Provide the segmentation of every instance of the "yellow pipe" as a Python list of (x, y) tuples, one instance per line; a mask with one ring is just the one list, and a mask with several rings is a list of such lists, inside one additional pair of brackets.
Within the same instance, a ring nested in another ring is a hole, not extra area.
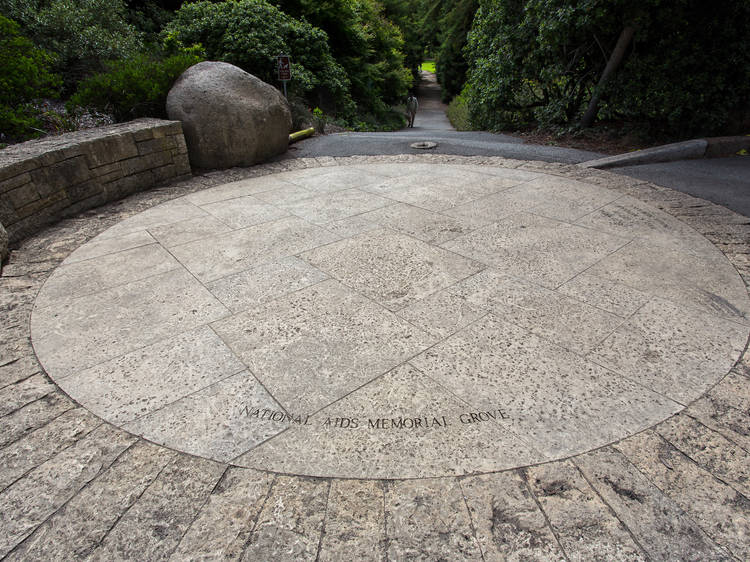
[(307, 129), (296, 132), (289, 135), (289, 143), (292, 143), (302, 139), (313, 135), (315, 131), (313, 127)]

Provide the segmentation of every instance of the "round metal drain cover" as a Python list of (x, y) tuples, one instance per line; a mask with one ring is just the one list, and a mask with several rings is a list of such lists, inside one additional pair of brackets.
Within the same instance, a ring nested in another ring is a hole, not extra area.
[(437, 143), (428, 141), (419, 141), (421, 142), (412, 143), (409, 147), (416, 149), (431, 149), (437, 147)]

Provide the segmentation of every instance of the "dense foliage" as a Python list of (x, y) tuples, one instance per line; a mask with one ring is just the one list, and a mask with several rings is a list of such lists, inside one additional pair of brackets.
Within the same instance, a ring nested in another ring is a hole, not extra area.
[(171, 86), (185, 70), (204, 59), (198, 48), (183, 51), (164, 58), (145, 54), (139, 54), (127, 59), (110, 61), (105, 72), (97, 74), (84, 80), (80, 83), (76, 92), (71, 98), (68, 105), (74, 111), (76, 107), (92, 107), (112, 115), (119, 121), (126, 121), (141, 117), (157, 117), (166, 118), (166, 99)]
[(598, 117), (636, 122), (651, 133), (681, 136), (697, 133), (708, 134), (722, 132), (733, 122), (747, 117), (747, 101), (750, 97), (750, 39), (746, 27), (750, 17), (750, 4), (742, 0), (709, 4), (699, 0), (646, 0), (636, 3), (625, 0), (481, 0), (466, 49), (469, 66), (465, 95), (474, 123), (482, 128), (499, 129), (528, 124), (569, 127), (577, 123), (594, 91), (621, 32), (626, 25), (635, 28), (634, 38), (628, 45), (624, 61), (601, 88), (602, 102), (598, 107)]
[(102, 69), (103, 61), (131, 56), (142, 48), (142, 34), (128, 21), (126, 7), (123, 0), (0, 0), (0, 13), (18, 22), (26, 35), (30, 37), (37, 46), (55, 55), (53, 70), (63, 75), (65, 91), (72, 91), (79, 80)]
[(428, 55), (434, 58), (437, 64), (437, 77), (441, 87), (443, 100), (447, 102), (462, 91), (468, 67), (464, 52), (468, 33), (471, 27), (478, 4), (477, 0), (418, 0), (419, 12), (418, 22), (420, 41)]
[(0, 14), (0, 132), (9, 137), (20, 138), (35, 136), (35, 130), (39, 125), (39, 112), (29, 103), (41, 95), (52, 95), (60, 84), (60, 78), (51, 72), (52, 57), (47, 53), (35, 47), (29, 39), (21, 35), (19, 25)]
[(202, 45), (209, 60), (221, 60), (235, 65), (271, 84), (277, 84), (275, 63), (277, 55), (284, 53), (292, 55), (292, 71), (295, 79), (290, 83), (291, 93), (303, 95), (314, 104), (327, 110), (347, 113), (353, 111), (349, 80), (343, 68), (332, 56), (325, 32), (304, 21), (291, 17), (264, 0), (238, 0), (218, 3), (203, 1), (183, 5), (165, 29), (164, 36), (187, 46), (195, 44)]

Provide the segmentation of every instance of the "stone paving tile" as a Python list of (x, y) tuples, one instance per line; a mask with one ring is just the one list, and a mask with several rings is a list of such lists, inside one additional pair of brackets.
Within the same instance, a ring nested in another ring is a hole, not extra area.
[(495, 315), (583, 356), (618, 328), (623, 320), (619, 317), (574, 299), (524, 280), (512, 277), (493, 269), (487, 269), (452, 286), (448, 291), (465, 299), (469, 302), (490, 311)]
[(586, 481), (575, 466), (569, 462), (559, 462), (523, 469), (531, 491), (539, 502), (568, 558), (572, 560), (647, 560), (646, 555), (635, 542), (625, 527), (614, 515), (596, 492)]
[(384, 181), (386, 182), (366, 186), (362, 189), (392, 200), (422, 208), (429, 211), (445, 211), (510, 187), (506, 182), (494, 181), (486, 176), (477, 178), (474, 183), (469, 181), (457, 185), (455, 178), (432, 178), (429, 183), (424, 182), (424, 176), (416, 175), (404, 175)]
[(384, 517), (384, 486), (382, 482), (376, 481), (344, 480), (333, 480), (326, 513), (325, 527), (317, 560), (323, 561), (341, 561), (379, 559), (384, 557), (386, 547)]
[(287, 428), (287, 424), (271, 421), (260, 425), (248, 413), (252, 407), (276, 412), (281, 409), (261, 384), (247, 370), (223, 379), (145, 416), (122, 426), (126, 429), (151, 441), (192, 454), (224, 462), (228, 462)]
[(695, 231), (683, 222), (657, 209), (653, 205), (647, 204), (632, 197), (624, 197), (578, 219), (577, 224), (623, 236), (631, 236), (635, 233), (638, 237), (663, 242), (672, 243), (675, 238), (683, 239), (687, 237), (692, 240), (696, 239)]
[(485, 223), (464, 218), (456, 218), (433, 212), (409, 205), (399, 203), (359, 215), (364, 220), (370, 221), (384, 227), (390, 228), (412, 236), (430, 244), (440, 244), (475, 229)]
[(746, 451), (720, 434), (708, 428), (686, 415), (682, 414), (669, 419), (658, 426), (654, 430), (677, 449), (716, 477), (732, 486), (747, 498), (750, 498), (750, 452)]
[(236, 274), (230, 275), (207, 284), (207, 288), (226, 306), (235, 313), (243, 311), (312, 285), (328, 278), (326, 274), (296, 257), (289, 257), (260, 265)]
[(0, 450), (0, 490), (4, 489), (26, 473), (45, 462), (58, 453), (80, 440), (100, 426), (102, 422), (83, 408), (77, 408), (66, 412), (48, 424), (12, 443)]
[(0, 556), (5, 556), (21, 541), (76, 494), (104, 468), (109, 466), (117, 457), (135, 441), (134, 437), (109, 425), (103, 425), (68, 448), (48, 460), (14, 483), (0, 493)]
[(300, 561), (316, 559), (319, 548), (331, 483), (329, 481), (288, 476), (277, 476), (258, 518), (253, 531), (249, 538), (241, 559), (248, 562), (262, 559), (271, 560), (279, 559)]
[[(5, 345), (1, 344), (0, 357), (0, 388), (4, 388), (10, 385), (20, 382), (41, 372), (41, 369), (28, 339), (20, 342), (16, 341), (12, 344)], [(11, 339), (11, 334), (6, 331), (3, 335)]]
[(459, 483), (456, 479), (442, 478), (385, 482), (385, 521), (387, 556), (389, 560), (419, 559), (430, 560), (482, 560), (482, 552), (474, 532), (471, 518)]
[(602, 445), (649, 426), (680, 409), (679, 405), (630, 381), (500, 318), (488, 316), (431, 348), (409, 362), (428, 376), (479, 411), (491, 411), (501, 407), (508, 417), (508, 427), (550, 458), (558, 458)]
[(516, 470), (463, 478), (460, 482), (484, 560), (507, 560), (514, 561), (537, 560), (565, 560), (565, 554), (543, 513), (525, 481)]
[(684, 510), (651, 482), (616, 449), (606, 448), (576, 457), (574, 462), (581, 470), (587, 480), (630, 531), (639, 545), (650, 559), (695, 561), (728, 560), (729, 553), (715, 544)]
[[(110, 289), (91, 296), (62, 304), (58, 307), (37, 309), (31, 321), (36, 353), (42, 362), (53, 367), (50, 374), (57, 378), (64, 378), (89, 367), (181, 332), (190, 330), (228, 315), (229, 311), (214, 298), (197, 280), (182, 268), (170, 272)], [(109, 312), (104, 318), (98, 312), (105, 306)]]
[(249, 227), (221, 235), (213, 236), (175, 247), (171, 250), (174, 256), (192, 273), (203, 282), (210, 282), (234, 273), (240, 272), (263, 263), (298, 254), (303, 251), (336, 241), (338, 237), (332, 233), (295, 217), (279, 219), (273, 222)]
[(279, 174), (279, 178), (303, 187), (315, 193), (323, 194), (352, 188), (356, 188), (375, 183), (382, 182), (385, 177), (369, 169), (364, 172), (354, 170), (337, 168), (333, 169), (320, 168), (314, 169), (307, 169), (302, 172), (292, 172)]
[(634, 288), (646, 293), (669, 300), (682, 307), (697, 309), (705, 313), (748, 325), (750, 314), (746, 290), (734, 269), (715, 250), (710, 258), (689, 256), (684, 251), (685, 243), (678, 249), (661, 248), (641, 241), (635, 241), (618, 251), (606, 257), (592, 267), (587, 273)]
[(56, 386), (52, 381), (42, 374), (37, 374), (23, 380), (0, 389), (0, 416), (4, 416), (36, 400), (56, 391)]
[(220, 201), (224, 201), (250, 195), (255, 195), (266, 192), (271, 192), (287, 188), (291, 184), (276, 177), (253, 178), (249, 180), (244, 180), (233, 182), (223, 184), (213, 188), (200, 191), (186, 196), (185, 199), (197, 206), (210, 204)]
[(395, 311), (413, 302), (431, 294), (483, 269), (484, 265), (405, 235), (388, 230), (373, 230), (354, 237), (303, 253), (301, 258), (350, 287), (378, 302), (391, 311)]
[(135, 444), (122, 454), (117, 460), (50, 517), (8, 555), (8, 560), (66, 560), (86, 558), (98, 546), (118, 520), (137, 500), (169, 462), (175, 458), (177, 453), (141, 441)]
[(364, 218), (364, 215), (356, 215), (339, 220), (330, 222), (325, 225), (325, 229), (343, 238), (354, 236), (372, 230), (381, 228), (380, 225), (371, 222)]
[(254, 197), (269, 204), (276, 205), (282, 207), (295, 203), (301, 200), (315, 196), (317, 192), (314, 192), (301, 186), (293, 184), (288, 184), (283, 187), (276, 189), (255, 194)]
[(598, 188), (591, 185), (568, 179), (549, 176), (542, 176), (523, 184), (524, 189), (534, 194), (534, 199), (538, 202), (530, 212), (550, 218), (568, 222), (572, 222), (622, 197), (621, 193), (603, 188)]
[(294, 415), (308, 416), (385, 372), (428, 347), (433, 341), (424, 333), (334, 280), (329, 280), (244, 313), (213, 324), (215, 331), (259, 379), (281, 406)]
[(161, 244), (164, 248), (170, 248), (212, 236), (232, 231), (232, 229), (220, 220), (210, 215), (205, 216), (186, 220), (175, 223), (154, 227), (149, 229), (150, 235)]
[(284, 205), (285, 209), (313, 224), (323, 226), (328, 223), (364, 213), (393, 204), (391, 200), (357, 189), (350, 189), (342, 191), (327, 193), (299, 200)]
[(441, 212), (449, 216), (468, 220), (477, 225), (485, 225), (500, 221), (517, 213), (531, 210), (545, 199), (545, 195), (534, 191), (529, 191), (524, 184), (497, 193), (493, 193), (472, 201), (447, 209)]
[(68, 265), (82, 261), (122, 252), (135, 248), (152, 244), (156, 242), (153, 236), (144, 231), (136, 231), (134, 233), (117, 238), (106, 238), (99, 240), (95, 240), (75, 250), (63, 261), (63, 265)]
[(557, 292), (573, 297), (581, 301), (616, 315), (623, 318), (628, 318), (651, 299), (650, 296), (638, 290), (616, 282), (594, 276), (584, 272), (557, 288)]
[(672, 499), (718, 544), (730, 551), (738, 560), (750, 560), (750, 498), (715, 477), (709, 472), (699, 466), (652, 431), (647, 431), (618, 443), (615, 447), (619, 450), (664, 493)]
[(225, 466), (214, 462), (178, 454), (158, 475), (137, 500), (119, 519), (89, 558), (93, 561), (165, 559), (175, 549), (224, 472)]
[(252, 196), (247, 196), (201, 205), (201, 208), (231, 228), (238, 229), (279, 219), (290, 215), (289, 213), (275, 206), (264, 203), (263, 201)]
[(67, 411), (77, 407), (74, 403), (60, 392), (56, 390), (0, 418), (0, 447), (3, 447), (47, 424)]
[(747, 340), (748, 329), (738, 324), (684, 308), (662, 300), (652, 300), (641, 308), (637, 313), (588, 354), (588, 359), (638, 382), (648, 388), (683, 404), (687, 404), (707, 390), (727, 373), (743, 351)]
[(193, 204), (187, 199), (178, 199), (154, 207), (121, 221), (100, 235), (101, 242), (108, 238), (129, 236), (136, 232), (140, 232), (157, 227), (207, 215), (209, 214)]
[(396, 312), (396, 314), (423, 330), (440, 339), (444, 339), (479, 319), (488, 314), (487, 310), (454, 293), (451, 287), (430, 295), (407, 306)]
[(185, 534), (170, 559), (174, 561), (220, 559), (239, 559), (265, 502), (275, 477), (268, 474), (246, 469), (230, 467), (213, 490), (208, 500)]
[(60, 380), (61, 387), (75, 397), (80, 403), (87, 404), (94, 413), (116, 424), (123, 424), (145, 416), (188, 395), (246, 369), (240, 361), (208, 326), (202, 327), (160, 341), (154, 344), (114, 358)]
[(750, 452), (750, 379), (733, 371), (703, 396), (691, 404), (686, 411), (686, 414), (698, 420), (704, 425), (720, 433), (743, 448), (746, 452)]
[(513, 276), (535, 282), (548, 288), (553, 289), (569, 280), (628, 243), (628, 239), (592, 231), (566, 223), (527, 213), (518, 213), (496, 223), (491, 224), (471, 233), (461, 236), (441, 245), (444, 248), (493, 266)]

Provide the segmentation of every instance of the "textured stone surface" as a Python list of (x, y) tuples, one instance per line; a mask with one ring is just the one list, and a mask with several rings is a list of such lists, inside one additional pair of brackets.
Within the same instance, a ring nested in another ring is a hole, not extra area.
[(138, 499), (163, 469), (175, 456), (174, 452), (141, 442), (126, 451), (90, 485), (73, 497), (67, 504), (48, 519), (9, 556), (10, 560), (84, 558), (94, 550), (118, 520)]
[(0, 222), (0, 269), (2, 268), (2, 264), (8, 256), (8, 250), (9, 236), (4, 226)]
[(461, 488), (465, 498), (482, 552), (485, 560), (559, 560), (565, 558), (564, 552), (558, 541), (553, 529), (524, 478), (515, 471), (506, 472), (470, 477), (460, 480)]
[[(266, 174), (284, 171), (286, 177), (312, 170), (310, 188), (331, 191), (346, 189), (346, 181), (335, 181), (337, 165), (346, 165), (370, 185), (404, 173), (444, 175), (464, 171), (526, 182), (550, 173), (642, 199), (650, 222), (660, 230), (632, 226), (640, 239), (649, 238), (660, 248), (683, 248), (685, 257), (708, 259), (713, 251), (702, 236), (719, 246), (731, 264), (750, 281), (747, 219), (690, 197), (600, 171), (543, 163), (522, 163), (497, 158), (407, 156), (296, 160), (250, 169), (215, 172), (166, 188), (138, 194), (125, 201), (60, 223), (29, 238), (13, 251), (0, 279), (0, 387), (14, 406), (0, 417), (0, 453), (6, 478), (0, 497), (3, 507), (2, 543), (9, 559), (159, 559), (402, 559), (406, 557), (497, 560), (632, 559), (642, 552), (654, 560), (746, 560), (748, 539), (748, 429), (750, 422), (750, 363), (743, 355), (733, 369), (679, 415), (596, 452), (532, 467), (478, 475), (410, 480), (314, 479), (273, 474), (204, 461), (148, 443), (108, 427), (44, 384), (16, 385), (41, 371), (29, 342), (28, 322), (35, 296), (44, 281), (69, 254), (112, 225), (152, 207), (149, 217), (81, 249), (82, 259), (93, 259), (144, 245), (152, 229), (166, 228), (210, 237), (217, 224), (176, 226), (208, 216), (196, 205), (286, 189), (279, 202), (300, 186)], [(679, 305), (679, 297), (695, 297), (688, 308), (723, 321), (729, 318), (727, 306), (713, 308), (701, 293), (681, 290), (663, 298), (649, 290), (669, 288), (669, 281), (634, 286), (586, 272), (552, 291), (627, 319), (655, 296)], [(473, 327), (493, 313), (445, 290), (397, 313), (440, 341)], [(384, 376), (346, 398), (348, 405), (381, 410), (376, 399), (420, 403), (440, 390), (436, 383), (408, 366), (401, 387)], [(412, 432), (398, 455), (423, 461), (437, 442), (426, 432)], [(356, 216), (325, 225), (344, 239), (374, 228), (372, 223)], [(284, 270), (257, 265), (259, 273), (248, 277), (249, 283), (279, 283)], [(288, 284), (264, 294), (268, 302), (289, 296), (298, 281), (296, 256)], [(154, 205), (187, 194), (197, 200), (162, 210)], [(357, 442), (338, 429), (342, 455), (357, 456), (347, 446)], [(733, 286), (718, 294), (738, 308)], [(564, 207), (570, 221), (582, 199)], [(496, 434), (485, 433), (484, 445), (491, 449)], [(723, 268), (719, 259), (703, 272)], [(608, 231), (622, 236), (622, 223)], [(415, 222), (412, 235), (420, 232), (423, 221)], [(656, 206), (686, 222), (672, 220)]]
[(138, 499), (116, 523), (91, 556), (92, 560), (110, 560), (114, 558), (124, 560), (137, 558), (147, 560), (164, 559), (174, 550), (226, 469), (221, 465), (181, 454), (171, 461), (148, 486)]
[[(435, 165), (428, 170), (407, 164), (353, 169), (334, 165), (227, 183), (153, 207), (118, 223), (76, 251), (50, 276), (36, 299), (32, 322), (33, 342), (45, 368), (63, 389), (98, 415), (156, 443), (203, 457), (256, 469), (321, 477), (424, 478), (503, 470), (579, 454), (641, 431), (673, 414), (721, 380), (741, 354), (749, 331), (742, 312), (750, 307), (741, 278), (716, 248), (691, 228), (608, 187), (553, 175), (508, 169)], [(610, 215), (600, 214), (593, 228), (576, 222), (613, 204), (632, 219), (607, 225)]]
[(237, 166), (249, 166), (286, 151), (292, 124), (290, 109), (282, 94), (272, 86), (228, 63), (205, 61), (192, 66), (177, 79), (167, 97), (167, 112), (170, 118), (182, 122), (191, 162), (193, 166), (201, 168), (227, 168)]
[(410, 559), (479, 560), (482, 556), (480, 546), (473, 531), (471, 518), (458, 481), (447, 481), (439, 479), (428, 479), (424, 480), (411, 480), (388, 483), (385, 490), (385, 526), (388, 558), (394, 560)]
[(714, 543), (708, 536), (679, 505), (615, 450), (608, 448), (581, 456), (576, 462), (585, 477), (630, 531), (649, 557), (660, 559), (701, 560), (727, 560), (728, 552)]

